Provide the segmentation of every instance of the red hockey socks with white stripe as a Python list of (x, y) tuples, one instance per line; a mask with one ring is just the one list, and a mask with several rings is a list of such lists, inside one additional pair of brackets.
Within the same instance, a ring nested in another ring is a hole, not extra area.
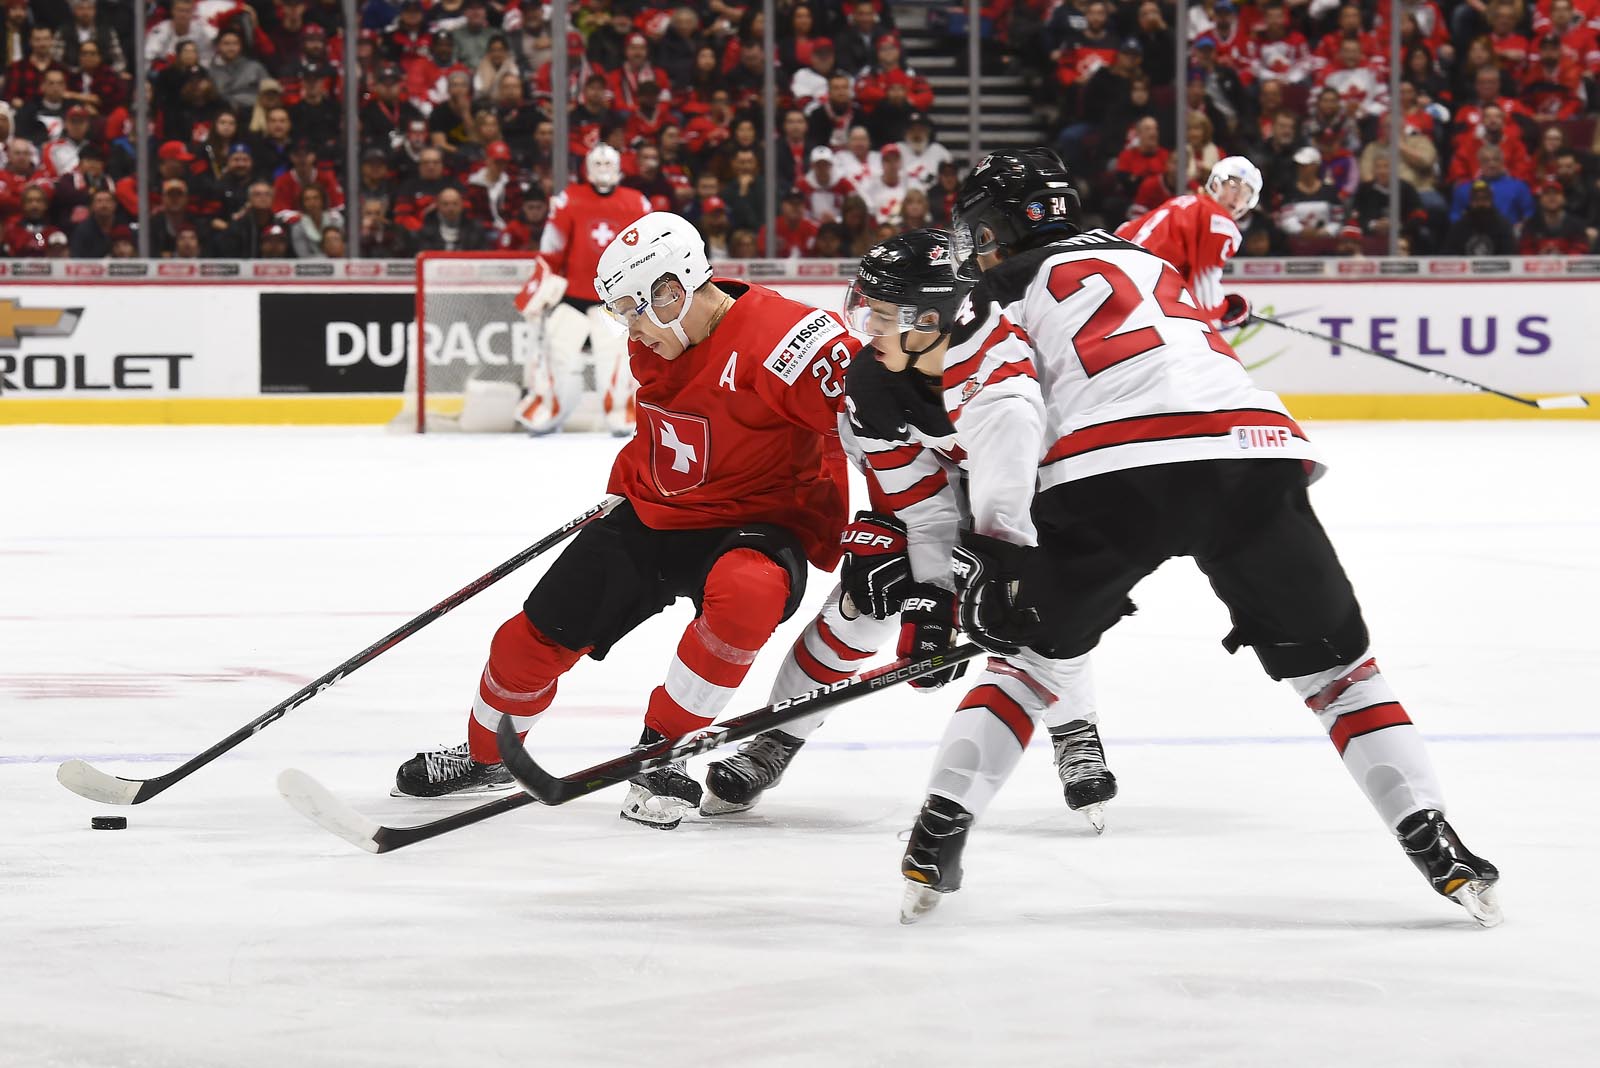
[(667, 738), (676, 738), (708, 725), (724, 710), (762, 647), (781, 621), (790, 590), (788, 574), (781, 564), (762, 553), (748, 549), (736, 549), (720, 556), (706, 578), (701, 613), (686, 629), (679, 642), (665, 682), (651, 693), (644, 724)]
[(572, 651), (555, 643), (538, 631), (521, 611), (498, 629), (491, 643), (489, 659), (480, 678), (468, 725), (469, 748), (473, 760), (483, 764), (500, 762), (495, 732), (502, 716), (511, 716), (520, 738), (525, 736), (537, 715), (545, 710), (555, 698), (558, 680), (587, 650)]
[(1425, 809), (1445, 810), (1443, 795), (1422, 738), (1381, 673), (1374, 658), (1369, 657), (1318, 674), (1289, 680), (1323, 725), (1347, 769), (1392, 831), (1409, 814)]

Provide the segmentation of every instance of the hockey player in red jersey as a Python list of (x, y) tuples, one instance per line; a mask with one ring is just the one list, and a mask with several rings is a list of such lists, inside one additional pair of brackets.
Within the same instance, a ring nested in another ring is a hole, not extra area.
[[(889, 238), (866, 252), (848, 296), (844, 316), (853, 333), (872, 339), (872, 357), (854, 360), (847, 381), (847, 417), (840, 424), (847, 451), (866, 475), (873, 511), (861, 513), (844, 533), (840, 583), (791, 649), (775, 679), (770, 699), (773, 703), (848, 678), (898, 634), (897, 654), (921, 657), (946, 650), (954, 622), (954, 561), (960, 529), (1035, 543), (1029, 511), (1039, 459), (1043, 411), (1028, 339), (996, 313), (979, 318), (962, 305), (972, 281), (956, 278), (946, 231), (925, 228)], [(1097, 833), (1104, 829), (1103, 808), (1118, 790), (1101, 746), (1087, 655), (1065, 663), (1026, 650), (1013, 657), (991, 659), (956, 714), (972, 731), (1010, 731), (1021, 751), (1036, 714), (1050, 731), (1053, 758), (1068, 807), (1083, 813)], [(817, 714), (746, 740), (737, 753), (708, 765), (703, 815), (745, 811), (776, 784), (800, 748), (825, 717)], [(948, 348), (951, 368), (975, 368), (982, 388), (944, 393), (937, 361)], [(966, 664), (909, 684), (918, 689), (936, 689), (960, 675)], [(942, 355), (925, 366), (921, 357), (936, 350)]]
[[(792, 301), (759, 286), (713, 278), (701, 237), (691, 224), (673, 213), (651, 213), (625, 229), (600, 258), (594, 284), (608, 311), (627, 325), (630, 363), (638, 386), (639, 433), (624, 445), (612, 468), (608, 489), (626, 502), (581, 531), (534, 588), (521, 611), (496, 632), (471, 710), (467, 743), (406, 760), (397, 773), (396, 794), (414, 796), (448, 795), (511, 784), (498, 756), (495, 729), (504, 714), (524, 733), (555, 699), (558, 679), (584, 655), (602, 660), (622, 637), (680, 597), (691, 598), (699, 612), (682, 636), (664, 682), (649, 695), (641, 744), (678, 737), (708, 725), (725, 706), (772, 632), (802, 599), (807, 561), (827, 571), (835, 566), (847, 513), (846, 463), (835, 431), (846, 371), (859, 345), (834, 315)], [(622, 806), (625, 819), (671, 829), (701, 800), (701, 789), (679, 763), (635, 779)]]
[[(1087, 653), (1123, 614), (1131, 588), (1172, 556), (1192, 557), (1230, 612), (1233, 627), (1222, 643), (1230, 651), (1250, 646), (1270, 677), (1288, 682), (1324, 727), (1348, 772), (1433, 890), (1461, 905), (1484, 927), (1500, 923), (1494, 865), (1468, 851), (1445, 818), (1443, 794), (1423, 742), (1374, 659), (1360, 604), (1307, 496), (1317, 452), (1274, 394), (1255, 387), (1229, 346), (1202, 314), (1170, 264), (1101, 230), (1080, 231), (1078, 197), (1062, 162), (1046, 149), (986, 155), (962, 184), (952, 229), (958, 260), (973, 262), (983, 274), (971, 296), (974, 315), (993, 305), (1031, 339), (1044, 401), (1038, 490), (1028, 512), (1038, 535), (1035, 547), (1002, 538), (966, 540), (975, 560), (961, 593), (959, 619), (970, 640), (1001, 653), (1030, 647), (1066, 660)], [(901, 864), (907, 883), (902, 919), (912, 921), (961, 884), (961, 853), (975, 819), (1017, 762), (1015, 746), (972, 737), (962, 748), (943, 748)], [(948, 367), (944, 385), (962, 392), (979, 381)]]
[(556, 278), (566, 279), (564, 291), (547, 283), (526, 287), (518, 299), (518, 307), (531, 322), (542, 319), (544, 366), (529, 373), (530, 391), (519, 409), (518, 421), (535, 434), (556, 431), (571, 414), (583, 347), (587, 342), (595, 366), (594, 381), (602, 392), (606, 426), (616, 435), (632, 434), (635, 423), (633, 395), (635, 385), (629, 373), (625, 337), (600, 307), (593, 280), (599, 259), (612, 240), (651, 209), (648, 199), (636, 190), (621, 186), (621, 157), (615, 149), (602, 143), (591, 150), (585, 160), (586, 182), (573, 184), (552, 199), (539, 253)]
[(1243, 324), (1250, 316), (1249, 304), (1240, 294), (1221, 292), (1222, 267), (1239, 249), (1243, 241), (1236, 223), (1258, 205), (1263, 179), (1255, 165), (1241, 155), (1219, 159), (1200, 194), (1176, 196), (1152, 211), (1117, 228), (1116, 236), (1144, 247), (1174, 266), (1191, 294), (1214, 323), (1226, 329)]

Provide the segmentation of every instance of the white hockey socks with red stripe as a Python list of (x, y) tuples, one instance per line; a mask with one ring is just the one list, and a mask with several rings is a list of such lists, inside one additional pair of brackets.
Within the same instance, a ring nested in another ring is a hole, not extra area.
[(1391, 831), (1408, 815), (1427, 808), (1445, 812), (1443, 794), (1419, 731), (1415, 728), (1370, 655), (1318, 674), (1288, 680), (1326, 729), (1345, 766)]

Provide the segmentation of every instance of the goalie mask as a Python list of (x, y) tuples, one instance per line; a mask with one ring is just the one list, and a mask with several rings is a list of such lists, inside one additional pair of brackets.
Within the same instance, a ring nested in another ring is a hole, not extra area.
[[(672, 333), (685, 349), (691, 344), (681, 324), (692, 306), (696, 290), (710, 280), (712, 273), (699, 232), (686, 220), (672, 212), (651, 212), (638, 220), (605, 248), (598, 262), (595, 287), (607, 311), (628, 327), (641, 315), (646, 315), (653, 324)], [(656, 310), (678, 299), (670, 284), (674, 279), (683, 290), (683, 305), (673, 320), (662, 322)]]
[[(973, 284), (972, 280), (959, 276), (952, 256), (950, 235), (944, 230), (925, 228), (894, 236), (870, 248), (862, 259), (845, 299), (844, 316), (847, 327), (856, 334), (871, 338), (899, 336), (901, 351), (912, 361), (938, 345), (951, 331), (957, 311)], [(911, 333), (930, 333), (936, 335), (931, 341), (914, 351), (908, 342)]]
[(621, 158), (617, 150), (609, 145), (602, 143), (590, 150), (585, 158), (585, 173), (587, 181), (599, 194), (608, 195), (619, 185), (622, 177)]

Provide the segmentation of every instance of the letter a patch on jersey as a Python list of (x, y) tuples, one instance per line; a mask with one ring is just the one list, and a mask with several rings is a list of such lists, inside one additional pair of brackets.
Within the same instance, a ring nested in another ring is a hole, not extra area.
[(699, 486), (705, 481), (709, 462), (710, 424), (706, 418), (698, 415), (669, 411), (640, 401), (637, 405), (638, 433), (647, 434), (650, 443), (651, 473), (658, 490), (665, 496), (681, 494)]

